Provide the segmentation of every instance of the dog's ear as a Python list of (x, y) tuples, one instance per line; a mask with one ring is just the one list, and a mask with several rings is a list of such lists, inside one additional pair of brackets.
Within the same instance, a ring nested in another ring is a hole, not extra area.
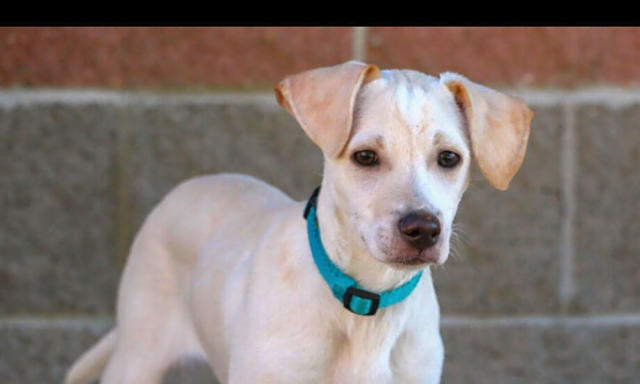
[(533, 112), (520, 100), (475, 83), (458, 74), (447, 72), (440, 75), (440, 80), (452, 93), (465, 118), (469, 131), (473, 154), (482, 173), (493, 186), (500, 190), (506, 190), (512, 178), (521, 166), (525, 155)]
[(339, 65), (315, 69), (287, 77), (275, 88), (276, 97), (280, 105), (296, 118), (303, 129), (313, 142), (317, 144), (325, 154), (332, 157), (340, 154), (350, 136), (353, 119), (354, 106), (357, 94), (363, 84), (380, 77), (380, 72), (376, 66), (354, 61), (350, 61)]

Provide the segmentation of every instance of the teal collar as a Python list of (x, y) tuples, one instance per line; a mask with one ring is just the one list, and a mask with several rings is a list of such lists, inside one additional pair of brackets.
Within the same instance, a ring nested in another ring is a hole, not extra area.
[(320, 188), (319, 186), (313, 193), (308, 202), (304, 212), (304, 217), (307, 221), (307, 230), (309, 242), (314, 261), (320, 273), (329, 286), (334, 296), (343, 303), (344, 307), (355, 314), (367, 316), (375, 314), (378, 309), (393, 305), (408, 297), (419, 281), (422, 275), (422, 270), (409, 281), (394, 289), (380, 293), (375, 293), (362, 289), (355, 280), (341, 271), (329, 258), (320, 238), (320, 231), (316, 216), (317, 199)]

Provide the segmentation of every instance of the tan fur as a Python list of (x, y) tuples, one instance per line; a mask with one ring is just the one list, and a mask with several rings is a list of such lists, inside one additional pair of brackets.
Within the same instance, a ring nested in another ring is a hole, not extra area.
[(379, 69), (372, 65), (352, 61), (341, 65), (313, 70), (285, 78), (276, 88), (276, 96), (279, 104), (297, 119), (301, 126), (313, 141), (326, 153), (330, 155), (337, 155), (345, 144), (352, 126), (353, 114), (357, 93), (362, 85), (379, 77)]
[(498, 92), (472, 82), (462, 76), (451, 73), (446, 73), (441, 76), (442, 80), (453, 93), (458, 103), (463, 107), (469, 126), (474, 155), (483, 174), (496, 189), (506, 190), (511, 179), (520, 167), (525, 155), (533, 112), (519, 99)]

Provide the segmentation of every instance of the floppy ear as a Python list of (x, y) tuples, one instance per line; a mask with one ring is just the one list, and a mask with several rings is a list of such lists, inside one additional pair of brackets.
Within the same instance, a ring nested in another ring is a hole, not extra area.
[(362, 85), (380, 77), (379, 69), (375, 66), (355, 61), (350, 61), (339, 65), (315, 69), (287, 77), (275, 88), (276, 97), (280, 105), (295, 117), (310, 139), (318, 145), (325, 154), (332, 157), (340, 154), (350, 135), (352, 126), (354, 106), (357, 94)]
[(521, 166), (525, 155), (533, 112), (520, 100), (475, 83), (458, 74), (447, 72), (440, 75), (440, 81), (448, 87), (464, 114), (469, 131), (473, 154), (482, 173), (493, 186), (500, 190), (506, 190), (512, 178)]

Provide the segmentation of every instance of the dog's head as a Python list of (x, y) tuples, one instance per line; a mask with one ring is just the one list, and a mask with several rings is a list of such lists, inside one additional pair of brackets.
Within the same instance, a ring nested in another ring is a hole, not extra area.
[(486, 178), (496, 189), (505, 190), (522, 163), (526, 149), (532, 112), (519, 100), (474, 83), (455, 73), (444, 73), (438, 78), (409, 70), (380, 70), (372, 65), (351, 61), (337, 66), (315, 69), (285, 78), (276, 88), (277, 101), (296, 118), (307, 134), (322, 150), (325, 160), (325, 174), (321, 191), (333, 203), (332, 212), (346, 237), (379, 261), (400, 269), (424, 267), (428, 263), (440, 264), (447, 260), (453, 220), (460, 200), (468, 184), (470, 165), (473, 157)]

